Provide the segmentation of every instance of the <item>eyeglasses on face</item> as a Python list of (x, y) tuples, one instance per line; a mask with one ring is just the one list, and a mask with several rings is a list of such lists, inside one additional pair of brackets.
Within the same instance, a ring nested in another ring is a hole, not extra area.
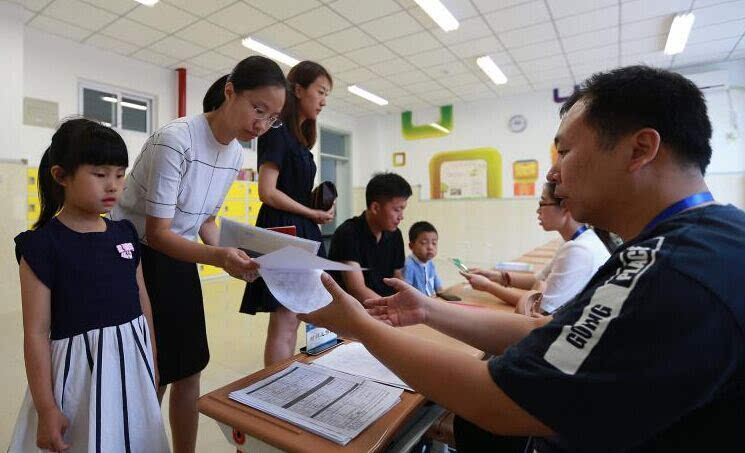
[(266, 122), (269, 127), (277, 129), (283, 126), (283, 122), (276, 116), (270, 118), (268, 115), (262, 108), (254, 106), (255, 115), (256, 119)]
[(560, 204), (558, 203), (552, 203), (540, 202), (538, 203), (539, 207), (550, 206), (557, 206)]

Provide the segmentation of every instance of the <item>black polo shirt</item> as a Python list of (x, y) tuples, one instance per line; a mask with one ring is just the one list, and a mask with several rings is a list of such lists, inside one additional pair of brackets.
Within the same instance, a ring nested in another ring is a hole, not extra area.
[[(366, 286), (381, 296), (387, 296), (396, 292), (384, 283), (382, 279), (394, 277), (395, 270), (403, 269), (405, 259), (403, 238), (401, 232), (398, 228), (394, 232), (383, 231), (378, 242), (368, 226), (364, 212), (359, 216), (350, 218), (337, 228), (332, 238), (329, 253), (329, 259), (336, 261), (353, 261), (359, 263), (361, 267), (370, 269), (363, 272), (364, 280)], [(333, 276), (342, 287), (345, 287), (339, 272), (333, 272)]]

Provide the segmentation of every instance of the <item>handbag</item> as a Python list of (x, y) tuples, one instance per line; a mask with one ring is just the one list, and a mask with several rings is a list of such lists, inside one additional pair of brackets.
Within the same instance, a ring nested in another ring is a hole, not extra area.
[(324, 181), (317, 186), (311, 193), (310, 204), (310, 208), (320, 210), (327, 211), (331, 209), (337, 197), (337, 190), (333, 182), (328, 181)]

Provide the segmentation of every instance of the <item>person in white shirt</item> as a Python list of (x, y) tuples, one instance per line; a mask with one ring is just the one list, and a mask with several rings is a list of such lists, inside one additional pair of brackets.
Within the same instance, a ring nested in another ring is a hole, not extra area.
[[(598, 237), (593, 228), (577, 222), (554, 195), (554, 183), (546, 183), (544, 187), (537, 211), (539, 223), (545, 231), (557, 231), (566, 242), (560, 247), (551, 261), (541, 272), (535, 274), (489, 270), (474, 268), (463, 274), (474, 289), (489, 292), (504, 301), (517, 306), (518, 313), (531, 314), (531, 307), (540, 304), (540, 314), (550, 314), (570, 300), (581, 291), (602, 264), (606, 262), (610, 256), (607, 247)], [(542, 293), (542, 299), (532, 296), (536, 291)]]
[[(219, 235), (215, 217), (242, 165), (243, 150), (238, 140), (249, 141), (261, 135), (270, 128), (283, 125), (278, 119), (285, 101), (287, 83), (281, 68), (269, 58), (252, 55), (238, 63), (227, 79), (220, 78), (208, 91), (204, 106), (208, 106), (216, 91), (225, 94), (216, 109), (198, 115), (176, 119), (158, 129), (146, 142), (127, 178), (124, 193), (110, 215), (114, 220), (127, 219), (135, 225), (142, 247), (142, 265), (145, 284), (151, 300), (158, 352), (157, 363), (160, 374), (159, 400), (170, 383), (170, 421), (174, 452), (195, 452), (198, 424), (197, 399), (199, 395), (200, 373), (209, 361), (203, 302), (197, 264), (202, 263), (220, 267), (234, 277), (249, 280), (255, 279), (258, 265), (239, 249), (218, 246)], [(195, 242), (198, 233), (203, 243)]]

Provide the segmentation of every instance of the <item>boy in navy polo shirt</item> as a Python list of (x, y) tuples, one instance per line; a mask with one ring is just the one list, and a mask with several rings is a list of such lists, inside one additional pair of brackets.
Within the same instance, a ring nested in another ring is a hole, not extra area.
[(406, 259), (403, 275), (405, 281), (413, 286), (423, 293), (431, 297), (436, 295), (442, 288), (442, 282), (437, 274), (433, 260), (436, 257), (438, 248), (438, 234), (436, 229), (431, 223), (424, 221), (415, 222), (410, 228), (409, 233), (409, 247), (412, 252)]

